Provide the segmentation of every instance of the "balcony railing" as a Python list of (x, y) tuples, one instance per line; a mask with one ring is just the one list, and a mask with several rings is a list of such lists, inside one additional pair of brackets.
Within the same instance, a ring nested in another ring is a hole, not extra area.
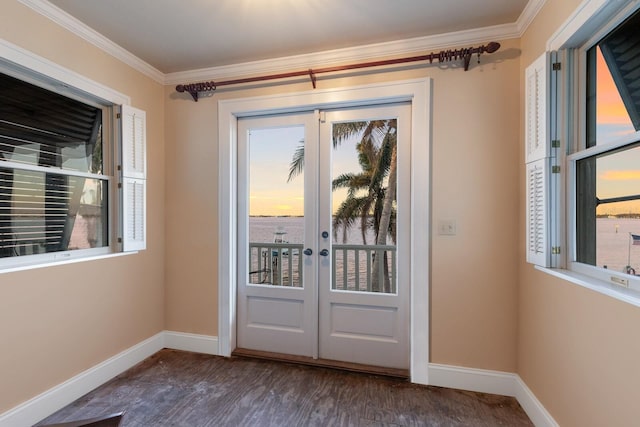
[[(396, 251), (396, 247), (391, 245), (357, 245), (333, 244), (331, 253), (332, 269), (331, 285), (333, 290), (364, 292), (397, 293)], [(302, 287), (302, 277), (303, 245), (287, 243), (249, 243), (249, 259), (250, 283), (292, 287)]]

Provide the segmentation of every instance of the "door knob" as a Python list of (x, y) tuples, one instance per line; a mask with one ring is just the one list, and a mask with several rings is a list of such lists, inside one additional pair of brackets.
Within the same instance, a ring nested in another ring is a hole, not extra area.
[(318, 253), (322, 256), (326, 256), (324, 257), (328, 256), (329, 252), (327, 249), (323, 249)]
[(311, 248), (307, 248), (303, 251), (304, 255), (311, 256), (313, 252)]

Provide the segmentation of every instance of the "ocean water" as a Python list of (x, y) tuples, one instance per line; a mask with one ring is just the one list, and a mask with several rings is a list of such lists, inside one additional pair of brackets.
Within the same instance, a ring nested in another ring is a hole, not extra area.
[[(598, 218), (596, 226), (597, 251), (596, 256), (596, 265), (621, 272), (629, 265), (640, 275), (640, 245), (632, 245), (630, 233), (640, 235), (640, 219), (626, 218)], [(274, 232), (279, 231), (286, 232), (282, 236), (284, 240), (290, 243), (303, 243), (304, 217), (250, 217), (250, 242), (274, 243)], [(347, 244), (364, 244), (358, 223), (350, 229), (347, 236)], [(367, 244), (375, 244), (375, 234), (370, 230), (367, 234)], [(338, 230), (337, 240), (331, 236), (332, 242), (336, 244), (342, 244), (342, 231)], [(355, 271), (350, 271), (348, 280), (355, 280)], [(338, 277), (342, 272), (342, 266), (336, 266)], [(348, 261), (354, 262), (353, 254)]]
[(597, 232), (596, 237), (597, 242), (596, 263), (598, 266), (621, 272), (625, 271), (626, 266), (629, 265), (634, 268), (637, 274), (640, 274), (640, 245), (632, 245), (630, 234), (640, 235), (640, 219), (626, 218), (598, 218), (596, 221)]
[[(250, 274), (251, 283), (267, 283), (288, 286), (300, 287), (300, 281), (299, 272), (301, 260), (299, 254), (302, 247), (293, 250), (291, 254), (287, 251), (279, 254), (277, 250), (269, 250), (265, 247), (255, 248), (251, 251), (250, 271), (255, 273)], [(270, 244), (280, 239), (289, 244), (304, 244), (304, 217), (250, 217), (249, 224), (249, 242), (254, 243), (265, 243)], [(353, 290), (367, 290), (367, 273), (371, 271), (372, 259), (367, 267), (365, 252), (360, 252), (357, 256), (355, 250), (337, 251), (335, 264), (333, 268), (335, 275), (334, 289)], [(346, 241), (343, 241), (342, 230), (338, 230), (336, 238), (330, 236), (333, 244), (363, 245), (364, 241), (359, 224), (348, 229)], [(375, 244), (375, 234), (371, 229), (366, 234), (366, 244), (370, 245)], [(395, 287), (395, 280), (392, 280), (391, 288)], [(359, 263), (355, 261), (358, 255)]]
[[(304, 217), (250, 217), (249, 226), (249, 238), (251, 242), (257, 242), (272, 243), (276, 232), (286, 232), (282, 236), (288, 243), (303, 243), (304, 235)], [(332, 243), (343, 244), (363, 244), (363, 239), (361, 233), (360, 227), (358, 223), (348, 231), (347, 241), (343, 243), (342, 234), (342, 230), (338, 230), (336, 241), (331, 235)], [(375, 233), (370, 229), (366, 235), (367, 244), (375, 244)]]

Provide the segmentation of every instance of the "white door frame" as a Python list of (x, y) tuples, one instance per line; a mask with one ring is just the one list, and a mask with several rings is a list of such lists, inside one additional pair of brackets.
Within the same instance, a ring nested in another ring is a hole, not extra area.
[(218, 355), (229, 356), (236, 346), (237, 233), (237, 117), (306, 111), (318, 109), (340, 108), (408, 101), (412, 103), (411, 138), (411, 250), (410, 355), (410, 376), (413, 383), (428, 384), (429, 342), (430, 335), (429, 318), (430, 246), (430, 172), (432, 97), (432, 80), (428, 78), (352, 87), (226, 100), (218, 102), (218, 260)]

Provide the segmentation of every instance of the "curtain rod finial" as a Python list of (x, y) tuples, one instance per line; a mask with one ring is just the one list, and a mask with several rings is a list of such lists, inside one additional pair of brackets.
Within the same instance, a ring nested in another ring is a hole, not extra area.
[(486, 48), (486, 52), (489, 53), (493, 53), (497, 51), (500, 47), (501, 46), (500, 43), (496, 42), (489, 42)]

